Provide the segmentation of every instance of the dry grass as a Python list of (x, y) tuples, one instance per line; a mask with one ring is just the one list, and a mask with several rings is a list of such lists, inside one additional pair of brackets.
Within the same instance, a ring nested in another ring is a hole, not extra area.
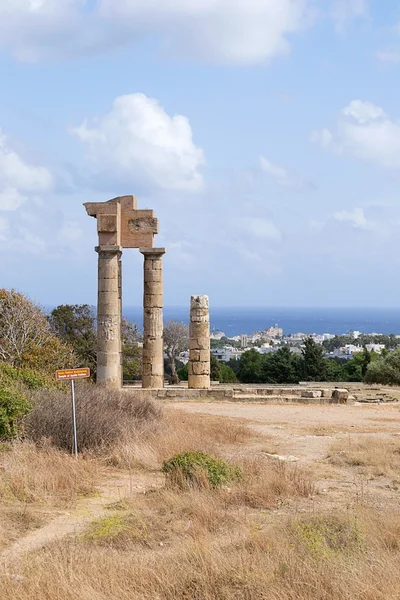
[[(153, 427), (161, 416), (161, 410), (160, 405), (151, 399), (122, 391), (88, 384), (77, 385), (76, 402), (78, 447), (82, 450), (92, 450), (111, 446), (121, 438), (128, 436), (131, 440), (145, 429)], [(38, 443), (43, 439), (49, 439), (55, 447), (65, 450), (70, 450), (73, 437), (71, 417), (71, 404), (69, 394), (58, 390), (40, 390), (31, 397), (34, 407), (26, 420), (25, 430), (28, 438)]]
[(15, 502), (49, 504), (56, 505), (73, 503), (79, 495), (86, 495), (94, 492), (96, 480), (99, 474), (99, 465), (94, 461), (76, 460), (70, 456), (51, 447), (38, 448), (32, 443), (27, 442), (4, 446), (0, 456), (0, 501), (8, 503)]
[(26, 503), (15, 503), (11, 505), (0, 505), (0, 550), (30, 531), (43, 525), (46, 520), (46, 515), (36, 508), (34, 508)]
[(201, 451), (225, 458), (237, 453), (241, 446), (258, 440), (260, 436), (243, 423), (238, 422), (234, 419), (197, 414), (187, 414), (180, 410), (166, 408), (163, 412), (163, 418), (157, 424), (156, 428), (144, 430), (139, 436), (134, 437), (127, 435), (121, 437), (118, 443), (113, 446), (108, 455), (108, 461), (112, 466), (131, 469), (141, 467), (148, 469), (159, 469), (163, 461), (179, 453), (187, 451)]
[(384, 476), (398, 478), (400, 477), (400, 440), (387, 437), (350, 437), (339, 442), (335, 442), (331, 447), (328, 457), (331, 464), (342, 467), (345, 466), (358, 467), (360, 472), (376, 477)]
[[(217, 490), (167, 488), (125, 498), (109, 506), (107, 514), (91, 523), (83, 534), (51, 545), (5, 568), (0, 567), (0, 597), (6, 600), (193, 600), (399, 600), (400, 596), (400, 511), (395, 507), (390, 513), (361, 508), (336, 513), (314, 512), (312, 502), (305, 499), (315, 494), (311, 475), (298, 466), (267, 457), (255, 447), (263, 438), (239, 422), (223, 418), (192, 415), (166, 408), (163, 420), (155, 421), (158, 426), (136, 430), (131, 440), (127, 434), (113, 446), (107, 445), (104, 453), (75, 462), (70, 456), (48, 447), (36, 448), (31, 444), (15, 444), (0, 456), (1, 483), (8, 499), (21, 509), (22, 501), (55, 503), (74, 500), (78, 494), (87, 493), (86, 483), (95, 481), (102, 460), (122, 468), (159, 468), (163, 460), (183, 451), (200, 450), (231, 461), (243, 470), (243, 478)], [(398, 446), (393, 438), (354, 438), (333, 449), (332, 461), (342, 460), (345, 467), (363, 459), (367, 468), (398, 475)], [(23, 531), (35, 526), (33, 518), (16, 514), (6, 518), (16, 523), (12, 537)], [(310, 510), (296, 514), (297, 504)]]
[(99, 544), (95, 539), (77, 540), (55, 545), (40, 552), (34, 559), (27, 560), (15, 573), (0, 573), (0, 585), (4, 599), (23, 600), (90, 600), (94, 599), (125, 600), (283, 600), (398, 600), (400, 593), (400, 578), (398, 572), (400, 553), (391, 531), (399, 531), (399, 515), (383, 519), (375, 513), (364, 514), (315, 515), (301, 519), (293, 517), (282, 524), (265, 525), (252, 519), (242, 520), (242, 527), (228, 535), (206, 525), (189, 536), (180, 536), (174, 543), (151, 546), (137, 547)]

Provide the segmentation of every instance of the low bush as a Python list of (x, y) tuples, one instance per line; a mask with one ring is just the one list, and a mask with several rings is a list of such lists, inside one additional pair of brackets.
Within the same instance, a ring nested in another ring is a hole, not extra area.
[(9, 440), (16, 437), (22, 433), (22, 421), (24, 416), (29, 412), (31, 405), (29, 398), (30, 390), (40, 389), (46, 385), (46, 380), (43, 376), (39, 375), (28, 369), (20, 369), (0, 362), (0, 440)]
[[(76, 386), (76, 405), (78, 448), (82, 450), (88, 450), (111, 445), (128, 434), (131, 439), (135, 437), (135, 433), (141, 431), (160, 417), (161, 411), (160, 406), (152, 400), (132, 393), (84, 383)], [(60, 449), (70, 450), (73, 436), (71, 412), (71, 401), (68, 393), (55, 390), (42, 390), (32, 396), (33, 408), (27, 417), (25, 427), (26, 435), (35, 442), (39, 442), (44, 438), (50, 439), (54, 446)]]
[(230, 481), (241, 478), (241, 470), (237, 467), (235, 467), (222, 460), (217, 459), (206, 453), (202, 452), (183, 452), (164, 462), (162, 468), (171, 483), (183, 488), (188, 486), (216, 488)]
[(24, 416), (27, 414), (30, 408), (30, 404), (24, 396), (15, 389), (8, 387), (4, 387), (0, 385), (0, 440), (9, 440), (16, 437), (20, 431), (20, 425)]

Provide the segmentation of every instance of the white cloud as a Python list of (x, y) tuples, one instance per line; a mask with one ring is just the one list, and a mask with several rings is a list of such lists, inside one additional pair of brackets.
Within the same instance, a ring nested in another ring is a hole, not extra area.
[(57, 235), (57, 240), (62, 246), (73, 247), (77, 244), (83, 240), (83, 232), (79, 224), (75, 221), (66, 221), (62, 226)]
[(7, 239), (7, 235), (9, 228), (9, 223), (7, 219), (3, 217), (0, 216), (0, 241), (6, 241)]
[(333, 214), (333, 218), (337, 221), (342, 222), (347, 222), (351, 223), (354, 228), (366, 230), (371, 229), (375, 226), (373, 223), (367, 220), (367, 219), (362, 208), (355, 208), (351, 211), (343, 211), (337, 212)]
[(260, 158), (260, 166), (262, 171), (274, 179), (278, 185), (298, 191), (303, 191), (315, 187), (312, 183), (302, 179), (296, 175), (279, 166), (273, 164), (262, 155)]
[(25, 191), (36, 191), (36, 192), (48, 190), (52, 184), (52, 177), (50, 173), (46, 168), (29, 164), (11, 147), (8, 138), (0, 131), (0, 186), (14, 188)]
[(29, 62), (35, 61), (43, 57), (52, 57), (52, 53), (64, 44), (74, 47), (71, 43), (73, 36), (83, 30), (83, 16), (81, 11), (87, 0), (0, 0), (0, 46), (10, 49), (15, 56), (21, 60)]
[(288, 37), (309, 23), (313, 0), (224, 0), (111, 0), (99, 0), (94, 4), (89, 0), (2, 0), (0, 7), (0, 44), (9, 49), (21, 60), (36, 60), (44, 57), (51, 58), (59, 52), (71, 53), (92, 51), (130, 43), (140, 36), (157, 35), (168, 49), (185, 57), (189, 54), (209, 61), (245, 64), (265, 61), (290, 50)]
[(345, 154), (366, 162), (390, 169), (400, 169), (400, 123), (391, 117), (380, 107), (368, 101), (354, 100), (340, 112), (336, 128), (333, 134), (327, 128), (319, 132), (314, 132), (311, 139), (325, 147), (330, 147), (337, 152)]
[(179, 54), (190, 52), (196, 56), (217, 62), (250, 63), (264, 61), (289, 50), (288, 35), (302, 28), (306, 23), (311, 2), (307, 0), (249, 0), (196, 0), (187, 1), (177, 0), (164, 0), (163, 4), (157, 0), (101, 0), (101, 15), (107, 19), (117, 19), (120, 23), (124, 22), (134, 28), (139, 24), (141, 29), (160, 32), (169, 46)]
[(21, 207), (26, 201), (27, 197), (18, 192), (15, 188), (8, 188), (10, 187), (0, 190), (0, 211), (14, 211)]
[(392, 50), (382, 50), (377, 52), (377, 57), (381, 62), (395, 64), (399, 64), (400, 62), (400, 51)]
[(272, 221), (268, 219), (264, 218), (248, 217), (244, 217), (238, 224), (239, 228), (248, 233), (252, 236), (272, 241), (280, 241), (282, 236), (281, 233)]
[(311, 137), (311, 141), (320, 145), (325, 148), (329, 146), (333, 139), (332, 133), (327, 129), (325, 127), (323, 130), (317, 131), (312, 132)]
[(163, 189), (175, 190), (198, 191), (203, 187), (203, 179), (199, 169), (205, 161), (203, 151), (194, 144), (192, 137), (192, 131), (188, 118), (181, 115), (169, 116), (156, 100), (139, 93), (117, 97), (109, 113), (94, 119), (91, 123), (87, 121), (70, 131), (88, 148), (88, 156), (95, 170), (115, 180)]
[(364, 18), (368, 15), (368, 0), (335, 0), (332, 5), (331, 10), (331, 17), (335, 23), (337, 31), (342, 34), (345, 29), (347, 24), (350, 20)]

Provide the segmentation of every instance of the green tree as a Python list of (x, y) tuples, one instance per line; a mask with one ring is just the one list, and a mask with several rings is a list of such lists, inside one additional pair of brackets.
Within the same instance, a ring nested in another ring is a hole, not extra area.
[(303, 379), (306, 381), (325, 381), (327, 376), (326, 367), (326, 362), (324, 356), (324, 351), (322, 346), (315, 343), (315, 341), (310, 337), (305, 340), (304, 346), (302, 349), (302, 359), (303, 363), (302, 365)]
[(164, 328), (164, 343), (165, 351), (169, 360), (171, 375), (171, 383), (175, 384), (179, 383), (179, 377), (176, 368), (176, 360), (180, 353), (188, 349), (189, 345), (189, 328), (183, 323), (175, 321), (168, 321)]
[(141, 374), (142, 360), (142, 347), (140, 346), (141, 336), (137, 325), (123, 317), (121, 326), (122, 344), (123, 376), (123, 380), (130, 381), (140, 378)]
[(96, 370), (97, 339), (96, 330), (96, 320), (93, 308), (86, 304), (81, 305), (61, 305), (55, 308), (51, 313), (49, 317), (50, 326), (57, 336), (64, 342), (72, 346), (78, 360), (77, 367), (88, 367), (91, 371), (92, 377), (95, 378)]
[(366, 374), (364, 380), (367, 383), (371, 384), (373, 383), (387, 385), (400, 385), (400, 348), (389, 352), (384, 355), (374, 357), (368, 365)]
[(294, 384), (298, 383), (301, 377), (301, 359), (290, 351), (289, 347), (284, 347), (272, 353), (268, 353), (262, 356), (261, 367), (261, 377), (262, 383), (281, 384)]
[(261, 369), (261, 354), (253, 349), (244, 353), (241, 358), (238, 373), (237, 373), (239, 381), (243, 383), (258, 383), (262, 382)]
[(220, 364), (216, 357), (211, 352), (210, 357), (210, 371), (211, 381), (219, 381), (220, 371)]
[(326, 359), (325, 363), (326, 369), (326, 380), (330, 382), (336, 382), (345, 381), (343, 370), (343, 364), (339, 360), (333, 359)]
[(238, 381), (237, 377), (235, 373), (229, 365), (225, 363), (219, 363), (219, 382), (222, 383), (235, 383)]
[(0, 293), (0, 361), (9, 365), (21, 368), (30, 368), (37, 372), (53, 377), (57, 368), (69, 368), (75, 366), (76, 357), (70, 344), (64, 342), (56, 337), (50, 326), (47, 318), (43, 311), (25, 296), (13, 290), (9, 291), (2, 289)]
[(177, 370), (177, 372), (178, 376), (181, 381), (188, 381), (188, 363), (182, 367)]

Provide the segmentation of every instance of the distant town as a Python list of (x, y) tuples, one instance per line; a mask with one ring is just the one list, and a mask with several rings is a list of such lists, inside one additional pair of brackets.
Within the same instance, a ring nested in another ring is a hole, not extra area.
[[(345, 360), (349, 360), (364, 350), (381, 354), (385, 348), (393, 349), (400, 346), (400, 335), (391, 334), (390, 336), (379, 333), (373, 333), (365, 334), (359, 331), (353, 331), (339, 335), (327, 333), (321, 334), (314, 334), (298, 333), (285, 335), (283, 329), (277, 323), (262, 331), (255, 331), (252, 335), (242, 334), (229, 338), (224, 332), (215, 330), (211, 332), (211, 352), (219, 362), (229, 363), (233, 360), (240, 360), (243, 354), (253, 348), (261, 354), (273, 353), (284, 347), (288, 347), (292, 353), (300, 355), (305, 339), (312, 338), (318, 344), (324, 347), (326, 358)], [(180, 354), (179, 359), (182, 363), (187, 364), (190, 352), (186, 351)]]

